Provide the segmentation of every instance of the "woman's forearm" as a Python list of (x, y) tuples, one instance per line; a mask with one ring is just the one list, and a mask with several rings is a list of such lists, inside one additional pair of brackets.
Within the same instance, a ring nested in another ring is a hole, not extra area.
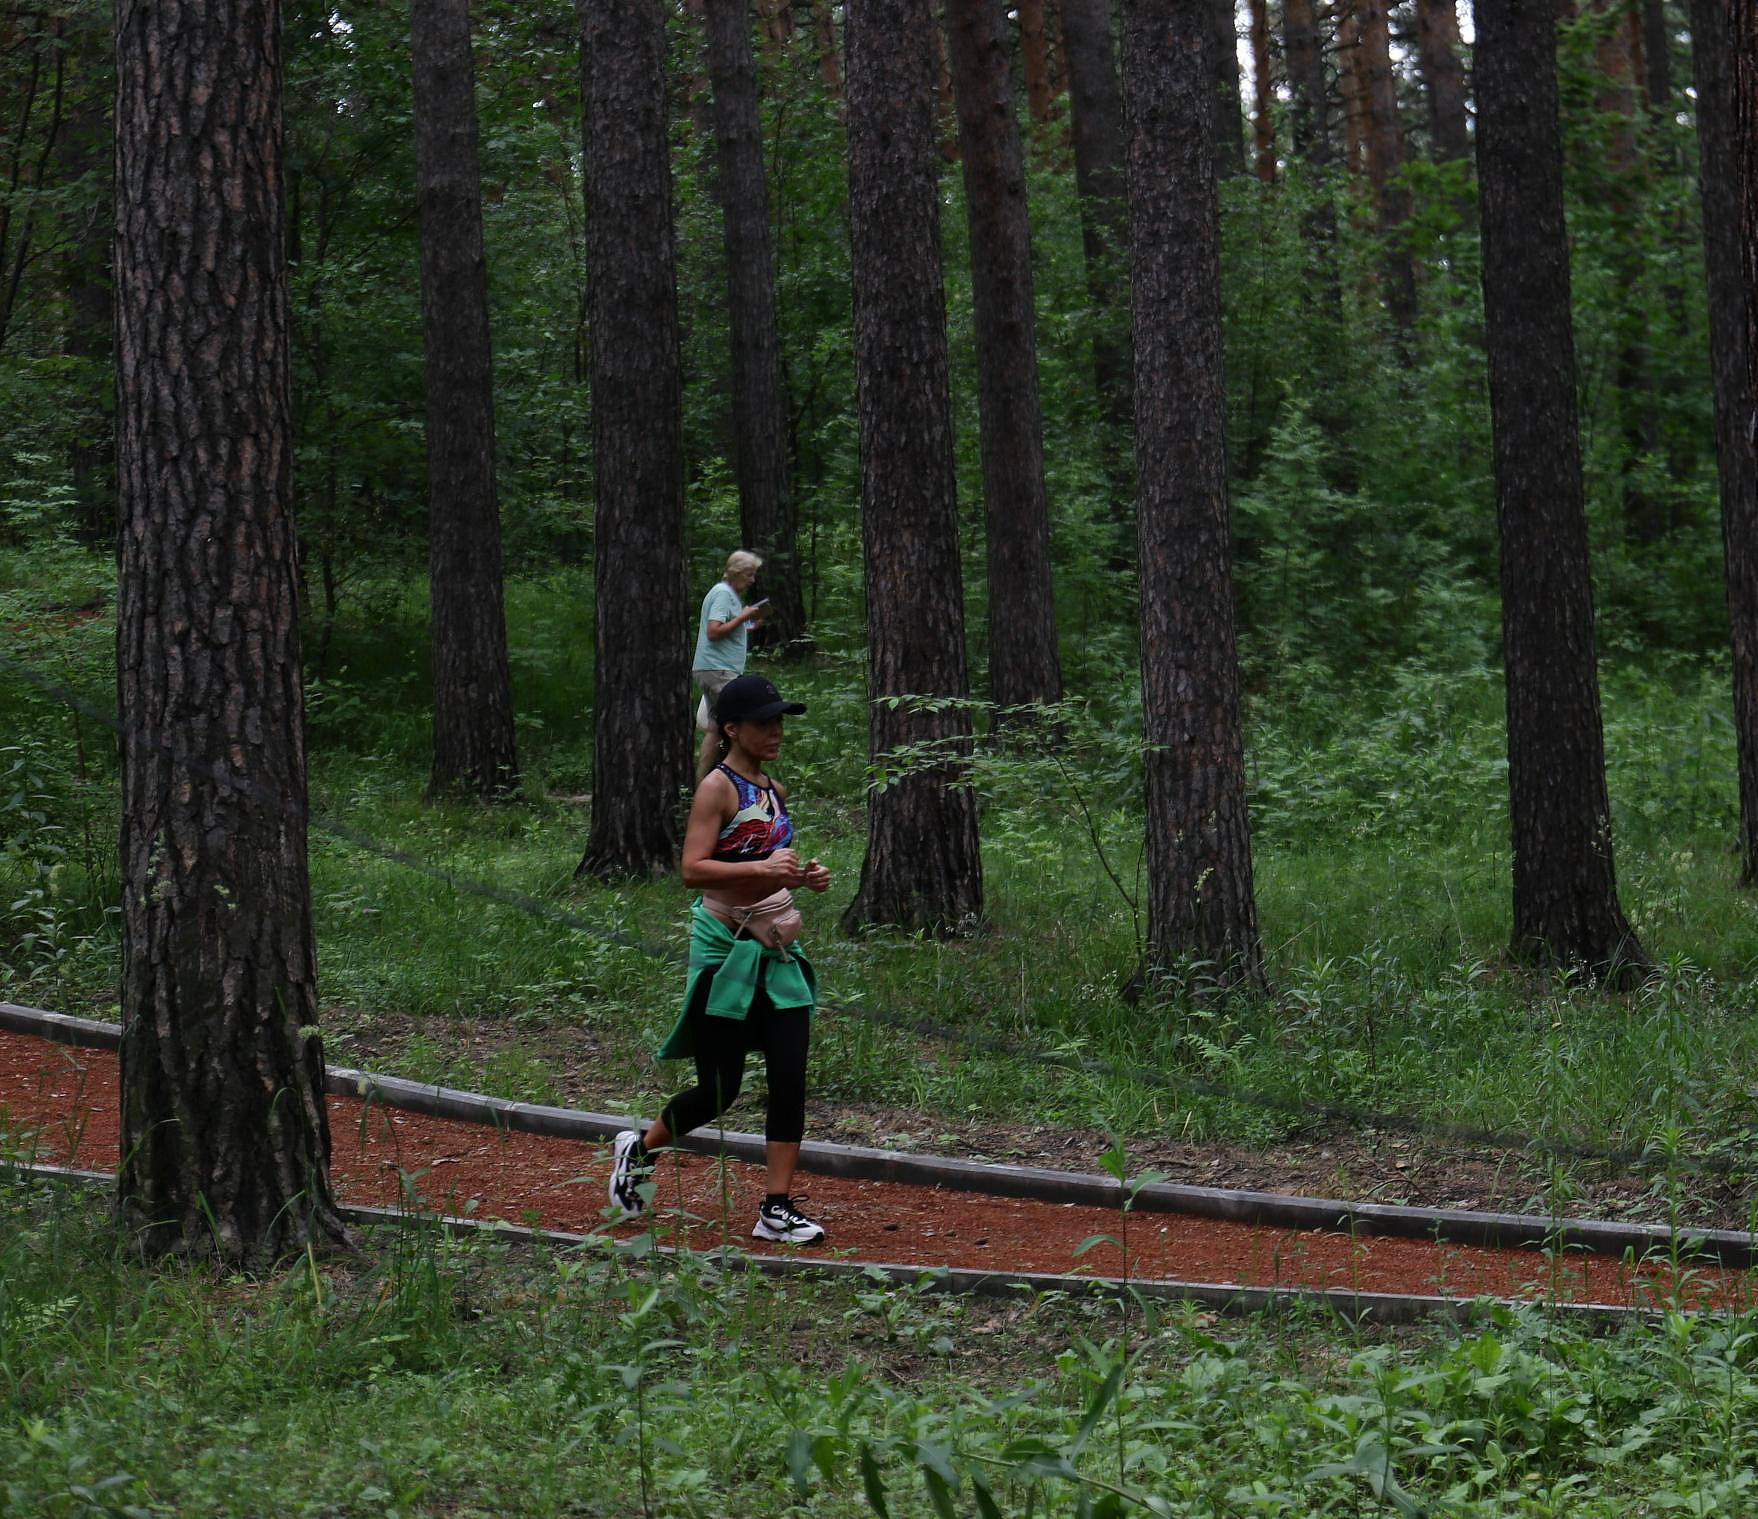
[(680, 875), (684, 885), (690, 888), (705, 890), (713, 887), (768, 882), (774, 874), (767, 861), (719, 861), (711, 860), (683, 861), (680, 866)]

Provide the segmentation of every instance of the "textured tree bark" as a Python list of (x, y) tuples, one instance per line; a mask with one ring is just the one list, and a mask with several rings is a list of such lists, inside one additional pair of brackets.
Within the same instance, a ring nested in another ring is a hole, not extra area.
[(1399, 180), (1405, 154), (1396, 78), (1392, 65), (1386, 0), (1352, 0), (1360, 43), (1360, 57), (1367, 109), (1366, 142), (1368, 176), (1374, 190), (1377, 219), (1385, 247), (1381, 263), (1384, 299), (1401, 355), (1407, 359), (1416, 318), (1416, 288), (1413, 261), (1402, 235), (1411, 212), (1410, 194)]
[(123, 799), (120, 851), (123, 892), (120, 1218), (145, 1252), (210, 1256), (251, 1269), (306, 1247), (347, 1243), (328, 1180), (329, 1149), (306, 856), (307, 807), (295, 546), (289, 515), (292, 442), (282, 204), (281, 19), (278, 0), (171, 1), (122, 11), (117, 28), (117, 397), (120, 508), (118, 670)]
[[(871, 754), (887, 780), (869, 794), (868, 844), (859, 889), (842, 922), (849, 930), (885, 925), (936, 932), (959, 929), (981, 915), (982, 883), (975, 795), (962, 781), (970, 728), (947, 355), (940, 247), (930, 16), (926, 0), (850, 0), (846, 7), (851, 253), (868, 633)], [(936, 699), (928, 708), (902, 700), (912, 696)], [(897, 753), (908, 746), (918, 754), (906, 765)]]
[(1260, 987), (1263, 969), (1252, 876), (1234, 628), (1219, 272), (1219, 219), (1213, 167), (1209, 83), (1203, 56), (1201, 19), (1206, 0), (1132, 0), (1124, 12), (1124, 80), (1128, 117), (1128, 178), (1131, 226), (1155, 230), (1132, 244), (1142, 670), (1149, 917), (1146, 973), (1153, 978), (1189, 972), (1197, 961), (1202, 976)]
[(1431, 148), (1436, 161), (1448, 162), (1470, 158), (1470, 144), (1465, 83), (1456, 0), (1417, 0), (1418, 54), (1426, 91)]
[(804, 625), (794, 511), (788, 473), (786, 403), (777, 326), (774, 263), (756, 73), (747, 0), (707, 0), (708, 54), (713, 86), (727, 272), (733, 379), (732, 413), (743, 544), (763, 557), (759, 594), (770, 600), (764, 623), (771, 640), (786, 646), (803, 635)]
[(1731, 0), (1693, 0), (1691, 15), (1701, 173), (1701, 191), (1718, 464), (1730, 633), (1740, 809), (1739, 840), (1742, 884), (1758, 885), (1758, 459), (1753, 436), (1754, 397), (1758, 392), (1749, 346), (1748, 300), (1753, 289), (1741, 260), (1750, 252), (1751, 218), (1742, 238), (1742, 146), (1735, 89), (1735, 66), (1740, 50)]
[(425, 365), (430, 554), (433, 733), (429, 798), (461, 793), (486, 801), (506, 798), (517, 789), (519, 778), (508, 662), (496, 472), (492, 358), (482, 226), (477, 114), (468, 0), (415, 0), (410, 14)]
[(1251, 40), (1254, 71), (1254, 172), (1262, 183), (1274, 183), (1277, 172), (1274, 120), (1275, 84), (1272, 72), (1269, 17), (1267, 0), (1250, 0)]
[(1050, 557), (1050, 534), (1044, 468), (1030, 236), (1023, 153), (1015, 107), (1003, 0), (946, 0), (965, 183), (977, 355), (981, 448), (985, 492), (991, 696), (1001, 722), (1011, 709), (1062, 699)]
[(594, 775), (590, 835), (578, 872), (605, 878), (670, 870), (681, 844), (680, 801), (692, 773), (687, 715), (690, 615), (685, 582), (680, 360), (665, 79), (665, 15), (659, 0), (576, 0), (581, 33), (592, 407), (596, 478)]
[(1212, 141), (1217, 179), (1245, 173), (1245, 155), (1243, 125), (1243, 98), (1237, 50), (1238, 36), (1235, 0), (1205, 0), (1203, 11), (1193, 24), (1207, 27), (1206, 57), (1210, 74), (1210, 104), (1212, 116)]
[(1476, 8), (1477, 154), (1482, 201), (1483, 284), (1500, 548), (1513, 856), (1513, 956), (1520, 961), (1581, 968), (1619, 983), (1634, 980), (1647, 959), (1618, 902), (1606, 785), (1578, 428), (1552, 13), (1521, 0), (1478, 0)]
[[(1097, 313), (1117, 312), (1123, 300), (1122, 263), (1128, 248), (1127, 199), (1124, 179), (1122, 99), (1114, 40), (1111, 0), (1062, 0), (1062, 29), (1067, 51), (1073, 154), (1081, 217), (1088, 293)], [(1106, 416), (1119, 425), (1132, 425), (1132, 387), (1127, 344), (1111, 340), (1100, 330), (1093, 343), (1095, 381)]]
[(1017, 8), (1019, 20), (1021, 53), (1026, 97), (1032, 120), (1041, 123), (1051, 119), (1052, 95), (1045, 15), (1045, 0), (1019, 0)]

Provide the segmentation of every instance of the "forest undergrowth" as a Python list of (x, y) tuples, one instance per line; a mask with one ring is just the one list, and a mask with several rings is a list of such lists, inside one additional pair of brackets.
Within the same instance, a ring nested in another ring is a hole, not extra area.
[(7, 1177), (0, 1174), (0, 1511), (48, 1516), (261, 1515), (892, 1515), (1180, 1516), (1426, 1514), (1601, 1518), (1637, 1513), (1746, 1514), (1754, 1503), (1755, 1321), (1674, 1313), (1599, 1334), (1531, 1309), (1487, 1307), (1470, 1327), (1370, 1328), (1299, 1309), (1228, 1321), (1192, 1306), (1038, 1293), (979, 1300), (875, 1280), (769, 1279), (729, 1257), (662, 1257), (651, 1235), (531, 1248), (404, 1225), (376, 1230), (357, 1258), (298, 1259), (282, 1275), (220, 1279), (202, 1267), (143, 1267), (105, 1226), (102, 1198)]

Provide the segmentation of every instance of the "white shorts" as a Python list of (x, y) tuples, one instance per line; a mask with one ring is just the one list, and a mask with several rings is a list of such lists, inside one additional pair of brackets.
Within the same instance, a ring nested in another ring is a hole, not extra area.
[(698, 731), (709, 733), (717, 732), (713, 718), (713, 702), (723, 687), (740, 672), (718, 669), (698, 669), (692, 671), (692, 678), (703, 693), (697, 708), (695, 724)]

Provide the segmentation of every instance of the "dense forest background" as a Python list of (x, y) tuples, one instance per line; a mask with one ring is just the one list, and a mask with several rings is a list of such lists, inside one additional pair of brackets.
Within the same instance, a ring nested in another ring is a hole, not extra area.
[[(1281, 50), (1269, 48), (1271, 140), (1257, 166), (1222, 179), (1229, 446), (1236, 506), (1243, 656), (1251, 688), (1387, 685), (1403, 663), (1475, 668), (1494, 655), (1494, 536), (1470, 159), (1439, 157), (1407, 7), (1390, 13), (1408, 214), (1383, 233), (1364, 159), (1349, 164), (1335, 41), (1329, 51), (1336, 164), (1320, 172), (1292, 152)], [(1632, 12), (1595, 4), (1565, 20), (1560, 54), (1583, 432), (1602, 652), (1712, 657), (1726, 640), (1688, 34), (1669, 11), (1665, 59), (1646, 64), (1621, 42)], [(408, 14), (397, 6), (288, 6), (288, 247), (295, 326), (298, 521), (320, 679), (326, 673), (321, 629), (384, 568), (425, 551), (425, 446)], [(5, 213), (0, 225), (0, 509), (9, 541), (108, 541), (102, 447), (113, 379), (100, 323), (108, 225), (106, 18), (92, 7), (15, 8), (6, 50)], [(493, 318), (501, 512), (508, 564), (518, 574), (582, 563), (590, 554), (591, 439), (586, 384), (577, 35), (570, 5), (475, 6), (485, 235)], [(809, 625), (821, 647), (861, 624), (844, 133), (808, 6), (785, 37), (762, 46), (762, 100), (794, 485)], [(1057, 589), (1070, 691), (1095, 692), (1130, 658), (1132, 444), (1094, 392), (1092, 343), (1125, 338), (1127, 311), (1094, 309), (1083, 254), (1064, 95), (1053, 81), (1044, 121), (1027, 116), (1031, 217)], [(737, 533), (723, 247), (698, 19), (683, 7), (672, 18), (673, 135), (692, 584), (706, 584)], [(943, 222), (973, 658), (983, 667), (985, 611), (969, 263), (954, 131), (948, 126)], [(1412, 262), (1418, 300), (1409, 334), (1395, 330), (1383, 295), (1387, 256)], [(1301, 231), (1319, 214), (1335, 219), (1335, 243), (1320, 254)]]

